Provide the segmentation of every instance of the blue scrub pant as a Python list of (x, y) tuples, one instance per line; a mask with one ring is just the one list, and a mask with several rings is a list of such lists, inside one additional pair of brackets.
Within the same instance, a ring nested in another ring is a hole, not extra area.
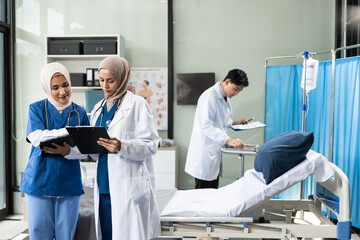
[(111, 203), (110, 194), (100, 194), (99, 205), (99, 216), (101, 231), (103, 240), (112, 240), (112, 227), (111, 208)]
[(51, 240), (55, 238), (57, 240), (69, 240), (73, 239), (75, 233), (79, 210), (80, 196), (60, 197), (48, 197), (36, 195), (25, 194), (26, 206), (28, 219), (28, 223), (30, 239), (43, 240)]

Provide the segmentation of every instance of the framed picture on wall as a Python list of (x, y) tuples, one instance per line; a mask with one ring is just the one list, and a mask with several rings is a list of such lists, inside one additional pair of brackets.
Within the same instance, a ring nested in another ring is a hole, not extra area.
[(156, 124), (158, 130), (167, 130), (168, 116), (168, 89), (167, 85), (168, 81), (167, 76), (167, 68), (131, 68), (131, 76), (128, 89), (131, 92), (144, 98), (147, 102), (152, 110), (153, 114)]

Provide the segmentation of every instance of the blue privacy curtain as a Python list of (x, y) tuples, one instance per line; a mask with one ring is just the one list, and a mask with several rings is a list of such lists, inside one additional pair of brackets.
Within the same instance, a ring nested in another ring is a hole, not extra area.
[[(360, 227), (360, 208), (356, 206), (360, 203), (359, 196), (359, 149), (360, 145), (359, 120), (359, 58), (350, 58), (336, 61), (336, 68), (334, 109), (333, 162), (341, 168), (349, 178), (351, 194), (351, 214), (353, 225)], [(295, 130), (301, 131), (302, 121), (302, 114), (301, 109), (303, 98), (303, 90), (300, 86), (302, 70), (302, 64), (297, 65), (273, 66), (266, 67), (266, 118), (265, 141), (284, 131)], [(317, 87), (309, 93), (307, 108), (308, 108), (306, 128), (306, 132), (314, 132), (314, 142), (312, 149), (322, 154), (328, 158), (329, 154), (330, 125), (331, 103), (331, 83), (332, 79), (331, 66), (331, 61), (326, 61), (319, 64), (317, 83)], [(298, 184), (277, 196), (276, 198), (298, 199), (300, 195), (300, 184)], [(312, 191), (311, 178), (305, 181), (305, 196), (308, 196)]]
[(333, 162), (342, 169), (349, 179), (350, 184), (351, 218), (354, 226), (360, 229), (360, 168), (360, 97), (360, 57), (353, 57), (355, 58), (342, 59), (336, 60), (335, 85), (335, 94), (334, 99), (335, 103), (334, 110), (334, 125)]
[[(300, 85), (302, 73), (302, 64), (295, 65), (271, 66), (267, 67), (266, 76), (267, 76), (266, 85), (266, 118), (265, 141), (282, 132), (293, 130), (302, 131), (302, 118), (303, 90)], [(309, 93), (307, 110), (308, 108), (306, 131), (314, 133), (314, 142), (312, 149), (323, 154), (324, 156), (328, 157), (329, 145), (330, 122), (331, 88), (331, 61), (319, 63), (317, 83), (317, 87)], [(298, 184), (277, 196), (276, 198), (299, 199), (300, 195), (300, 184)], [(305, 180), (305, 196), (308, 196), (312, 191), (313, 186), (311, 180)]]

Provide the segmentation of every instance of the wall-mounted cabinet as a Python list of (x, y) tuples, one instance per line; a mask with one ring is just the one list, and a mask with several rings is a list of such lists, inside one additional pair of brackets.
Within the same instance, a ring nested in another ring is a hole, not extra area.
[[(72, 82), (72, 100), (86, 109), (89, 113), (93, 104), (96, 103), (98, 98), (101, 98), (102, 94), (101, 88), (88, 83), (90, 79), (88, 70), (93, 69), (92, 81), (97, 79), (96, 70), (103, 59), (109, 56), (118, 56), (125, 57), (125, 47), (124, 38), (118, 34), (113, 35), (82, 35), (60, 36), (47, 36), (45, 41), (46, 63), (59, 62), (65, 65), (71, 74)], [(92, 101), (88, 102), (90, 98)]]

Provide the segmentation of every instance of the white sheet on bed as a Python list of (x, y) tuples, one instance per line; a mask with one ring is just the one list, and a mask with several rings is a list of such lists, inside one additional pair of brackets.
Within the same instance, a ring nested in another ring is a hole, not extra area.
[(276, 195), (290, 186), (307, 178), (309, 175), (314, 174), (314, 180), (320, 182), (325, 181), (333, 175), (333, 171), (327, 159), (322, 155), (314, 151), (310, 150), (307, 155), (305, 160), (273, 181), (267, 186), (264, 180), (262, 173), (257, 172), (253, 169), (246, 171), (244, 176), (233, 183), (218, 189), (211, 189), (177, 190), (173, 196), (161, 213), (161, 216), (194, 217), (236, 217), (242, 212), (262, 201)]

